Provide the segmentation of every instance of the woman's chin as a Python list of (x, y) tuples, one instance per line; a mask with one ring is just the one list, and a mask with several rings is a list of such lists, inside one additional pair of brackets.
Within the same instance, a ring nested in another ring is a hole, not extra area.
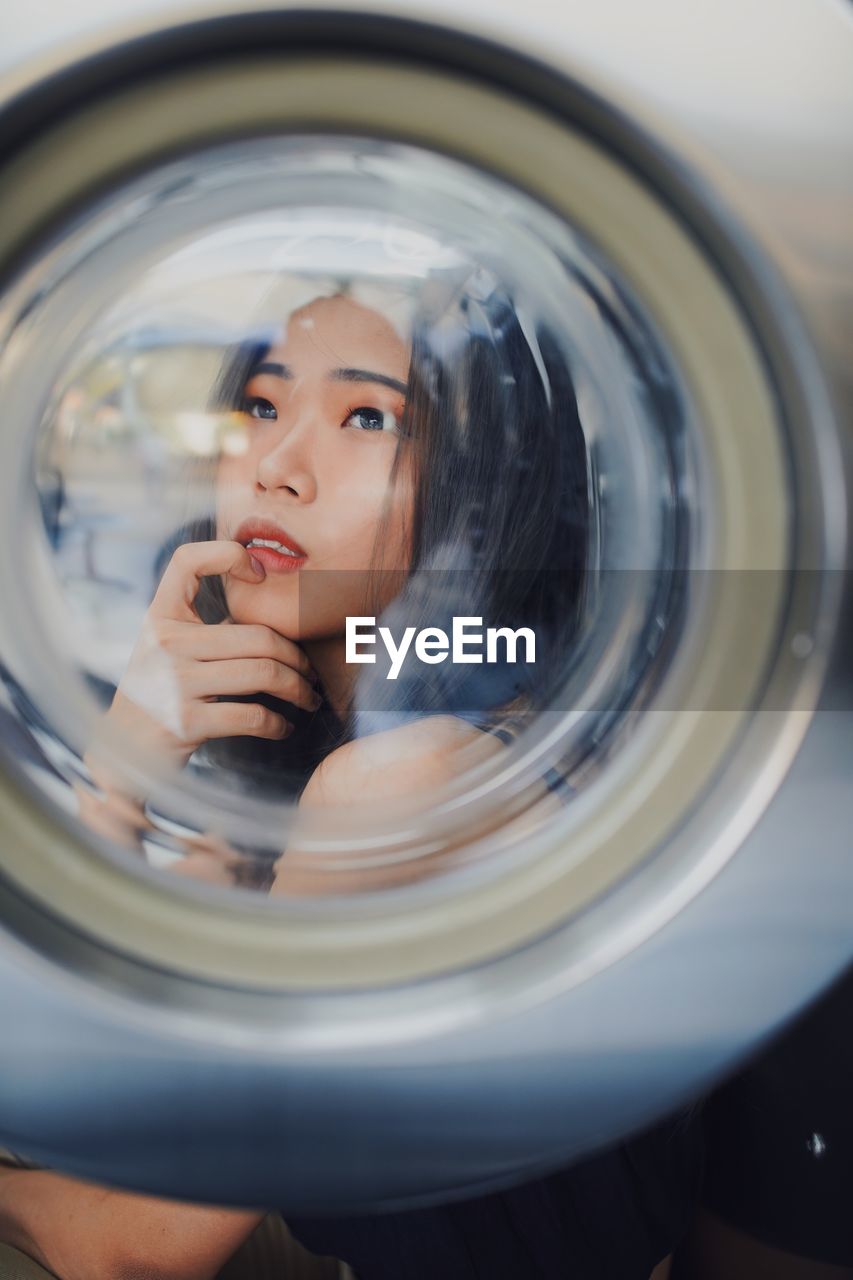
[(301, 625), (298, 608), (286, 609), (271, 607), (260, 601), (247, 602), (243, 599), (234, 599), (228, 598), (229, 614), (233, 623), (245, 625), (263, 625), (294, 641), (301, 640), (304, 630), (304, 618)]

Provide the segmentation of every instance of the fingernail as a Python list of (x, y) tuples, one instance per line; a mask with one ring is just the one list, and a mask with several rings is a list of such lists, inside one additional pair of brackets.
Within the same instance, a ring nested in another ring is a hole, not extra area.
[(250, 555), (251, 564), (256, 573), (265, 578), (265, 569), (263, 564), (256, 558)]

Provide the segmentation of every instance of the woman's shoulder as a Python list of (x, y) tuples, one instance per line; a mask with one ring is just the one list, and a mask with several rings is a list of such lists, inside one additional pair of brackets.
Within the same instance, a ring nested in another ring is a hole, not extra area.
[(412, 795), (437, 789), (454, 780), (462, 772), (506, 748), (503, 740), (458, 717), (447, 713), (427, 716), (347, 742), (331, 752), (312, 774), (299, 800), (302, 807), (341, 805)]

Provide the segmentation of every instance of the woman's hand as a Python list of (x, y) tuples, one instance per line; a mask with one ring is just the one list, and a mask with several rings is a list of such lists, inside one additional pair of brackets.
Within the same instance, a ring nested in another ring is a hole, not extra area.
[(43, 1170), (0, 1169), (0, 1241), (8, 1242), (61, 1280), (184, 1280), (214, 1280), (220, 1269), (265, 1216), (265, 1210), (236, 1210), (171, 1201), (102, 1187)]
[[(220, 697), (266, 692), (295, 705), (316, 710), (321, 700), (309, 680), (314, 671), (301, 648), (266, 625), (232, 624), (205, 625), (194, 605), (202, 576), (227, 574), (253, 584), (263, 582), (266, 572), (240, 543), (225, 540), (183, 544), (175, 550), (146, 615), (143, 627), (113, 701), (101, 724), (111, 732), (96, 735), (84, 758), (96, 783), (103, 789), (109, 806), (101, 824), (105, 834), (124, 835), (146, 823), (142, 812), (145, 796), (134, 795), (113, 767), (116, 740), (126, 737), (178, 771), (195, 750), (209, 739), (238, 736), (280, 739), (292, 732), (292, 723), (257, 702), (219, 702)], [(83, 815), (90, 821), (92, 804), (81, 803)]]

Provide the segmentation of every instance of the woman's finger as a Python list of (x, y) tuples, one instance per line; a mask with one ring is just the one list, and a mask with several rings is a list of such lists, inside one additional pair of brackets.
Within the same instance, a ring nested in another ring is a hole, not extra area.
[(186, 693), (193, 699), (224, 695), (268, 693), (307, 710), (316, 710), (323, 701), (306, 678), (289, 666), (270, 658), (253, 657), (194, 663), (184, 677)]
[(230, 867), (222, 860), (211, 856), (204, 852), (194, 852), (187, 855), (168, 866), (171, 874), (231, 887), (235, 882), (235, 876)]
[(293, 732), (294, 725), (281, 715), (272, 711), (260, 704), (219, 702), (215, 703), (198, 702), (193, 704), (188, 714), (187, 736), (199, 743), (213, 739), (240, 736), (248, 736), (272, 739), (283, 739)]
[(268, 658), (283, 664), (306, 676), (313, 675), (313, 669), (305, 651), (297, 644), (264, 624), (227, 624), (223, 623), (201, 627), (176, 623), (171, 635), (162, 637), (171, 652), (203, 662), (228, 659), (251, 658)]
[(227, 573), (246, 582), (258, 584), (265, 579), (265, 570), (240, 543), (233, 541), (217, 540), (213, 541), (185, 543), (177, 547), (163, 575), (148, 611), (148, 616), (155, 619), (172, 618), (187, 622), (202, 623), (193, 605), (203, 577)]

